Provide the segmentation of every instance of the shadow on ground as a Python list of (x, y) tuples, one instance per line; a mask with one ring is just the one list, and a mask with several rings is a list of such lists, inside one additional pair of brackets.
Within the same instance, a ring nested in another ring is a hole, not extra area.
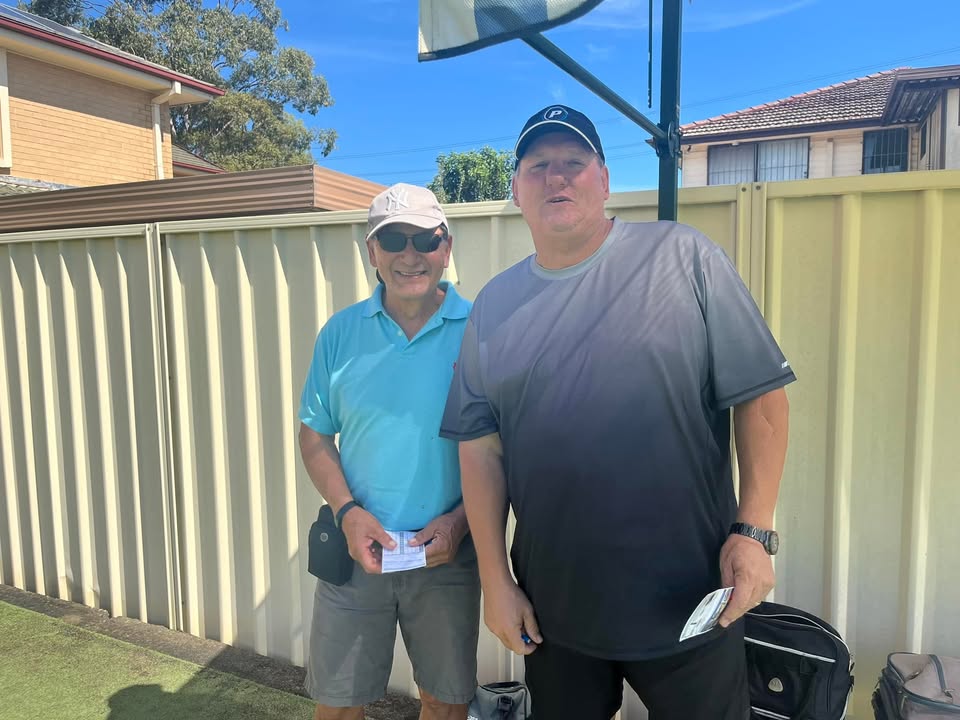
[[(235, 695), (230, 701), (216, 691), (215, 671), (232, 675), (284, 692), (305, 697), (304, 669), (256, 653), (126, 618), (110, 618), (105, 611), (0, 585), (0, 601), (57, 618), (67, 623), (202, 666), (195, 676), (176, 692), (168, 692), (156, 684), (133, 685), (115, 693), (109, 699), (110, 712), (107, 720), (176, 719), (180, 720), (205, 719), (213, 716), (222, 717), (240, 716), (239, 711), (263, 700), (252, 696), (258, 690), (250, 685), (250, 704)], [(366, 707), (366, 720), (416, 720), (419, 716), (419, 701), (408, 697), (392, 693), (382, 700)]]

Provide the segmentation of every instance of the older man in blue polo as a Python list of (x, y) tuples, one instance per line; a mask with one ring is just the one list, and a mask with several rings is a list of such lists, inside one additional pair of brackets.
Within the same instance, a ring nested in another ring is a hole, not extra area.
[[(399, 625), (421, 694), (421, 720), (464, 720), (475, 689), (480, 592), (477, 562), (462, 503), (457, 442), (439, 437), (438, 430), (470, 306), (441, 275), (449, 263), (453, 239), (441, 207), (429, 189), (398, 183), (376, 197), (369, 210), (366, 245), (380, 282), (370, 298), (334, 314), (319, 333), (301, 401), (300, 449), (308, 474), (344, 532), (355, 566), (351, 579), (340, 586), (317, 580), (305, 686), (317, 703), (315, 720), (363, 720), (363, 706), (385, 695)], [(389, 573), (394, 567), (409, 567), (411, 557), (422, 566)]]

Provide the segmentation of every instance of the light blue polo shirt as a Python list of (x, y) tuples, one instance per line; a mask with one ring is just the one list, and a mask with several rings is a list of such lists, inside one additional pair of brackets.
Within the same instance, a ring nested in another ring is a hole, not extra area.
[(354, 498), (389, 530), (419, 530), (436, 517), (451, 510), (462, 500), (457, 441), (439, 437), (440, 424), (471, 305), (447, 282), (439, 284), (446, 294), (443, 304), (411, 341), (384, 309), (382, 284), (369, 299), (334, 314), (319, 333), (302, 396), (299, 417), (302, 422), (320, 434), (339, 435), (340, 458), (347, 484)]

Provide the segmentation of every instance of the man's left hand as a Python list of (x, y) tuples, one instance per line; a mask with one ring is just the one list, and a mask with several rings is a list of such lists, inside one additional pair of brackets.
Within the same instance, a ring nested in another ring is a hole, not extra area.
[(728, 537), (721, 550), (720, 563), (722, 587), (735, 587), (731, 597), (718, 622), (725, 628), (762, 601), (774, 586), (775, 576), (771, 558), (761, 544), (755, 540), (741, 535), (733, 534)]
[(423, 545), (429, 542), (425, 550), (427, 567), (433, 567), (451, 562), (455, 557), (460, 544), (468, 531), (468, 525), (462, 505), (455, 510), (437, 517), (420, 530), (410, 542), (411, 546)]

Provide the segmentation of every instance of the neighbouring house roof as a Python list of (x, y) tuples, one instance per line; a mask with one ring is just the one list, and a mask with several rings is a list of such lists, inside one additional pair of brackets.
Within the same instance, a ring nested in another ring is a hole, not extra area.
[[(0, 4), (0, 47), (8, 47), (29, 56), (67, 66), (76, 66), (86, 72), (147, 89), (161, 90), (169, 88), (174, 81), (181, 84), (182, 94), (169, 98), (170, 105), (203, 102), (224, 94), (223, 90), (213, 85), (123, 51), (86, 35), (75, 29), (7, 5)], [(104, 64), (114, 67), (112, 73), (104, 69)], [(144, 80), (152, 77), (152, 82)]]
[(174, 144), (172, 147), (172, 161), (175, 166), (179, 166), (184, 168), (212, 174), (225, 172), (225, 170), (194, 153), (193, 153), (178, 145)]
[(754, 136), (769, 130), (781, 131), (827, 125), (879, 124), (895, 81), (897, 70), (891, 70), (844, 82), (761, 105), (680, 126), (684, 143), (703, 137), (728, 136)]
[(387, 188), (383, 185), (311, 165), (228, 173), (222, 173), (140, 182), (77, 188), (0, 198), (0, 233), (10, 232), (181, 220), (319, 211), (366, 209), (374, 197)]
[(0, 176), (0, 197), (25, 195), (35, 193), (56, 190), (68, 189), (72, 186), (9, 176)]
[(960, 87), (960, 66), (940, 66), (920, 69), (898, 68), (846, 81), (779, 100), (681, 126), (682, 142), (691, 144), (826, 130), (889, 125), (920, 122), (925, 118), (942, 90), (951, 87)]

